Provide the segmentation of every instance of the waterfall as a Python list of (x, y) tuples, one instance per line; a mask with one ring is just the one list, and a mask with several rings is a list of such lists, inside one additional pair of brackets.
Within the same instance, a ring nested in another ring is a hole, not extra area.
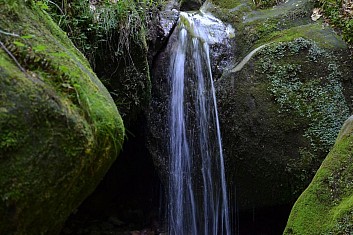
[(171, 235), (215, 235), (231, 234), (231, 228), (230, 224), (224, 164), (220, 128), (210, 60), (210, 45), (221, 42), (231, 31), (222, 22), (211, 15), (203, 13), (185, 13), (181, 12), (178, 28), (178, 39), (170, 63), (170, 74), (171, 94), (169, 119), (170, 135), (169, 151), (170, 155), (168, 198), (168, 228)]

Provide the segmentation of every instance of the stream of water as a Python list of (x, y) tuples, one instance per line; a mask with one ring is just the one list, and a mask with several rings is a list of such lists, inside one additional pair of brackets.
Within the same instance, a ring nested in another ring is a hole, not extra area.
[(215, 92), (212, 75), (210, 57), (210, 45), (221, 42), (230, 30), (219, 20), (208, 14), (202, 13), (185, 13), (181, 12), (178, 28), (178, 40), (171, 58), (170, 68), (171, 93), (169, 122), (170, 130), (170, 172), (168, 194), (168, 234), (175, 235), (224, 235), (232, 234), (229, 216), (229, 205), (227, 193), (220, 127), (219, 123)]

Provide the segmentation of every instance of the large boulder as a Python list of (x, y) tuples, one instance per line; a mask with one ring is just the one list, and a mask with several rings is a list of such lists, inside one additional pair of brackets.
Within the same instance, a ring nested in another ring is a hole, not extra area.
[[(265, 229), (266, 220), (276, 221), (277, 231), (283, 231), (289, 208), (310, 182), (316, 171), (329, 151), (342, 124), (352, 109), (352, 67), (347, 46), (331, 27), (320, 20), (314, 21), (311, 17), (314, 6), (312, 1), (301, 1), (293, 0), (280, 3), (274, 7), (259, 10), (251, 1), (244, 0), (239, 1), (211, 0), (204, 5), (203, 10), (211, 12), (224, 21), (232, 24), (235, 29), (235, 45), (227, 49), (227, 54), (221, 53), (222, 60), (217, 60), (217, 47), (213, 47), (212, 67), (214, 75), (225, 156), (227, 176), (231, 198), (237, 201), (237, 209), (241, 212), (247, 213), (254, 222), (248, 226), (255, 225)], [(155, 164), (163, 180), (168, 173), (168, 100), (170, 94), (168, 76), (170, 53), (177, 38), (172, 35), (165, 50), (158, 54), (152, 72), (152, 97), (149, 128), (148, 146), (154, 158)], [(276, 219), (283, 207), (285, 212), (283, 218)], [(257, 217), (262, 211), (265, 215), (261, 220)], [(240, 219), (241, 229), (247, 227)], [(251, 231), (255, 234), (263, 232)], [(269, 216), (270, 211), (274, 216)]]
[[(310, 18), (313, 7), (312, 2), (291, 0), (269, 9), (255, 10), (251, 1), (231, 1), (213, 0), (203, 7), (225, 21), (231, 23), (236, 30), (236, 47), (227, 48), (227, 54), (222, 54), (222, 61), (213, 58), (212, 66), (215, 70), (215, 82), (224, 147), (228, 182), (236, 188), (236, 199), (240, 210), (247, 210), (293, 204), (296, 199), (307, 186), (324, 158), (333, 144), (340, 127), (349, 114), (352, 106), (351, 97), (352, 93), (351, 84), (352, 66), (347, 62), (349, 58), (347, 46), (329, 26), (320, 21), (314, 21)], [(168, 112), (169, 85), (167, 80), (169, 57), (168, 53), (176, 39), (172, 36), (165, 51), (159, 54), (153, 69), (152, 101), (151, 106), (149, 147), (161, 176), (167, 174), (168, 168), (167, 154), (168, 127), (166, 123)]]
[(314, 21), (310, 18), (314, 5), (309, 1), (287, 1), (272, 8), (258, 10), (248, 1), (230, 1), (214, 0), (206, 8), (224, 20), (232, 23), (236, 29), (236, 39), (237, 45), (235, 59), (228, 61), (229, 68), (215, 84), (217, 91), (220, 117), (229, 181), (236, 186), (236, 195), (240, 209), (249, 209), (292, 204), (309, 183), (315, 172), (333, 144), (340, 127), (349, 114), (352, 106), (351, 99), (352, 92), (351, 85), (352, 66), (347, 62), (349, 58), (347, 46), (329, 26), (320, 21)]
[(348, 78), (349, 74), (345, 74), (338, 58), (333, 55), (329, 50), (324, 50), (311, 40), (299, 37), (290, 41), (274, 43), (261, 48), (240, 70), (239, 66), (232, 69), (220, 79), (216, 83), (222, 134), (229, 178), (236, 186), (240, 208), (267, 207), (293, 203), (297, 197), (308, 184), (316, 170), (332, 145), (340, 127), (349, 114), (349, 108), (347, 104), (342, 82), (344, 78)]
[(353, 189), (352, 185), (353, 175), (352, 176), (353, 168), (352, 156), (353, 140), (353, 117), (350, 117), (344, 124), (338, 136), (334, 146), (322, 164), (308, 188), (304, 191), (295, 204), (291, 212), (284, 234), (288, 235), (301, 234), (299, 235), (344, 234), (353, 234)]
[(87, 61), (45, 12), (46, 6), (42, 1), (7, 1), (0, 3), (0, 28), (5, 31), (0, 31), (0, 91), (0, 234), (58, 234), (63, 223), (73, 210), (93, 191), (120, 151), (124, 136), (124, 129), (122, 120), (113, 101), (108, 92), (90, 68)]

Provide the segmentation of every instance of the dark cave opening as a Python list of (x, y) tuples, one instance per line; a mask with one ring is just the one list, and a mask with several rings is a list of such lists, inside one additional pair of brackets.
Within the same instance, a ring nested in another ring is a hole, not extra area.
[[(68, 219), (60, 235), (104, 235), (113, 234), (117, 235), (158, 234), (163, 230), (163, 222), (165, 213), (164, 196), (163, 188), (151, 157), (145, 145), (144, 121), (140, 121), (141, 125), (129, 131), (128, 138), (125, 142), (121, 153), (96, 189)], [(233, 222), (235, 229), (233, 230), (235, 235), (278, 235), (282, 234), (288, 218), (292, 205), (284, 205), (282, 206), (263, 208), (254, 208), (251, 210), (242, 210), (236, 207), (237, 212)]]
[[(123, 150), (100, 183), (96, 189), (67, 220), (65, 225), (60, 235), (106, 235), (110, 234), (121, 235), (139, 235), (144, 234), (148, 235), (161, 234), (165, 229), (163, 224), (165, 213), (165, 195), (161, 182), (146, 145), (146, 135), (145, 131), (146, 123), (144, 118), (140, 118), (133, 127), (127, 131), (127, 138), (123, 146)], [(232, 223), (234, 227), (234, 235), (279, 235), (283, 233), (292, 205), (285, 205), (273, 207), (247, 209), (243, 210), (235, 205), (235, 210)]]

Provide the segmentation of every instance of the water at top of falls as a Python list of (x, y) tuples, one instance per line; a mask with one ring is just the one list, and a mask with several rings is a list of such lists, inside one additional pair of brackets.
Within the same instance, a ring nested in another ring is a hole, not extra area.
[(180, 24), (183, 25), (193, 37), (197, 38), (209, 44), (222, 43), (229, 38), (233, 38), (235, 34), (234, 29), (231, 25), (225, 25), (222, 21), (215, 17), (211, 14), (207, 12), (199, 11), (201, 12), (192, 12), (194, 13), (186, 12), (180, 12)]
[(169, 119), (170, 133), (169, 150), (170, 154), (168, 200), (168, 233), (174, 235), (216, 235), (231, 234), (231, 229), (229, 215), (226, 181), (222, 148), (221, 136), (214, 85), (212, 76), (209, 45), (222, 42), (231, 36), (231, 29), (212, 15), (204, 13), (182, 13), (178, 29), (178, 40), (171, 58), (170, 65), (171, 94)]

